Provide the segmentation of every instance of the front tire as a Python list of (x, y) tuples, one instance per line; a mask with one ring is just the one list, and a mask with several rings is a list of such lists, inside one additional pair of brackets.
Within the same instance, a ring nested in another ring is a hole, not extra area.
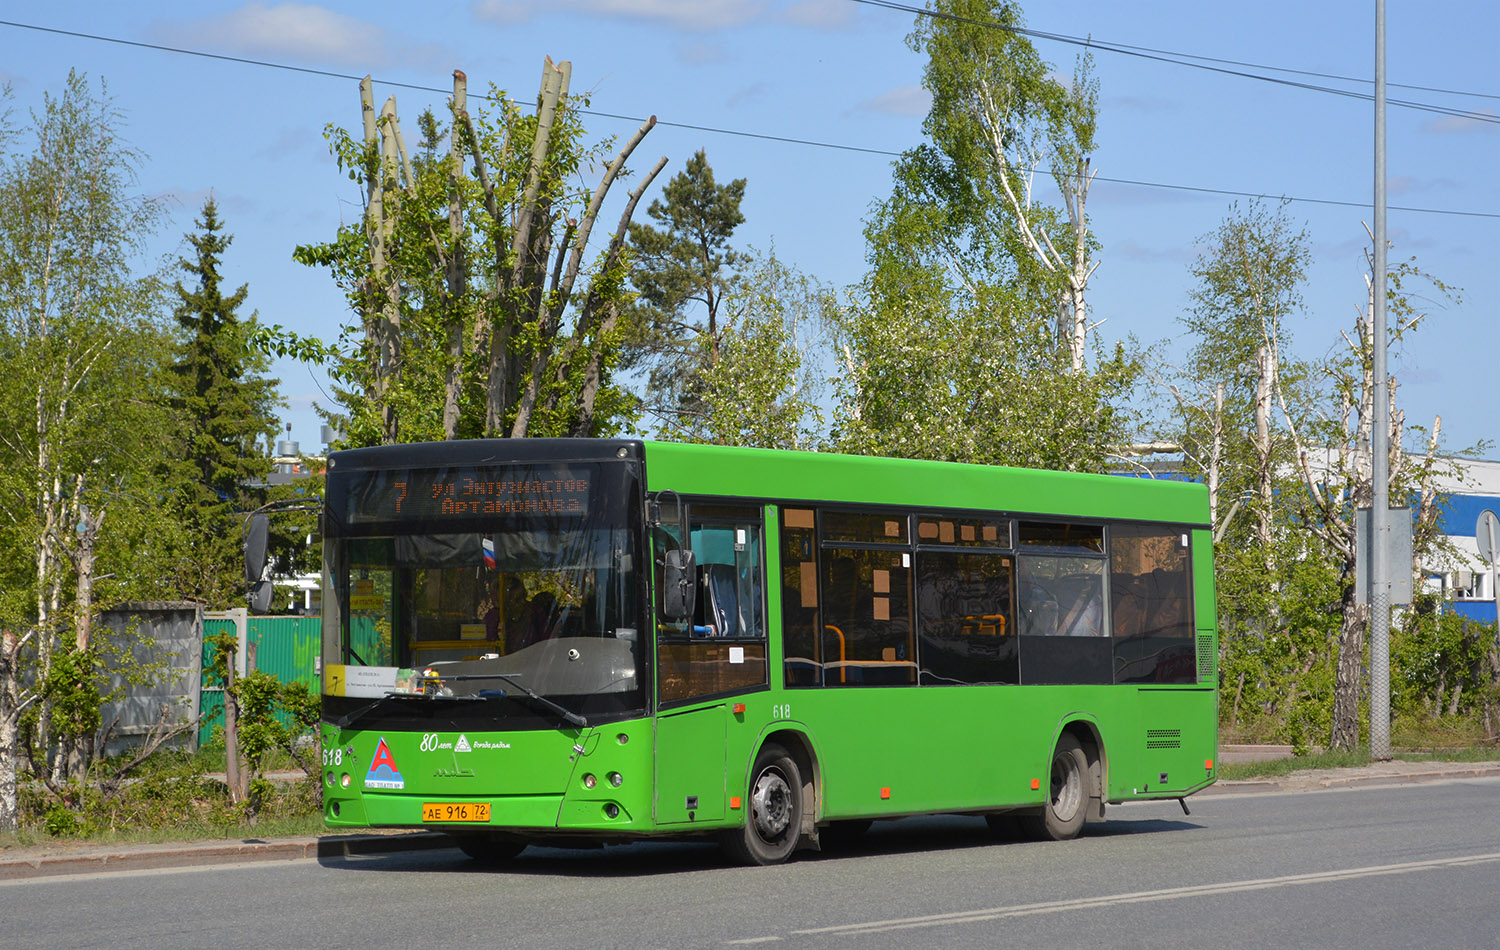
[(1079, 741), (1073, 734), (1065, 732), (1060, 736), (1052, 758), (1048, 800), (1041, 815), (1026, 816), (1021, 819), (1031, 836), (1043, 840), (1070, 840), (1078, 835), (1085, 821), (1090, 794), (1087, 785), (1090, 772), (1087, 757)]
[(782, 863), (793, 853), (799, 840), (802, 821), (802, 780), (797, 763), (785, 749), (775, 743), (767, 743), (758, 754), (751, 772), (746, 820), (742, 828), (729, 829), (721, 836), (721, 844), (726, 853), (738, 863), (763, 866)]

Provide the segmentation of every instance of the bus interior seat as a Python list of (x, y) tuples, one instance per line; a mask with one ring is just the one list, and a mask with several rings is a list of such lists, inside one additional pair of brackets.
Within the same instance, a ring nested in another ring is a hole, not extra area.
[(703, 568), (703, 580), (705, 591), (705, 608), (711, 636), (724, 637), (734, 637), (739, 635), (739, 613), (736, 591), (736, 579), (733, 566), (723, 564), (705, 564)]

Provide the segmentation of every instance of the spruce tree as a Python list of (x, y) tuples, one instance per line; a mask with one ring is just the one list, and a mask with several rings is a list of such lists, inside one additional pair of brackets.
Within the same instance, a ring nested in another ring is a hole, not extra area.
[(181, 334), (173, 367), (174, 387), (173, 405), (181, 424), (183, 473), (180, 509), (191, 549), (182, 560), (185, 569), (179, 581), (185, 593), (216, 607), (236, 601), (245, 593), (239, 566), (242, 515), (260, 502), (271, 463), (261, 444), (276, 433), (277, 380), (264, 376), (270, 359), (248, 343), (256, 318), (242, 321), (237, 312), (249, 293), (245, 284), (226, 297), (221, 290), (220, 265), (233, 236), (224, 233), (212, 196), (206, 202), (195, 233), (186, 236), (196, 256), (179, 260), (178, 266), (190, 276), (191, 290), (180, 281), (174, 287), (179, 302), (174, 312)]
[(702, 426), (709, 411), (705, 398), (706, 378), (720, 359), (719, 351), (727, 315), (723, 312), (738, 270), (750, 260), (748, 255), (729, 247), (730, 236), (745, 219), (740, 209), (747, 182), (742, 177), (720, 186), (703, 150), (699, 150), (664, 187), (661, 200), (653, 200), (646, 213), (662, 228), (643, 223), (632, 224), (628, 230), (634, 260), (629, 279), (639, 294), (632, 313), (634, 338), (626, 343), (625, 368), (647, 370), (646, 408), (662, 420), (661, 432), (672, 436)]

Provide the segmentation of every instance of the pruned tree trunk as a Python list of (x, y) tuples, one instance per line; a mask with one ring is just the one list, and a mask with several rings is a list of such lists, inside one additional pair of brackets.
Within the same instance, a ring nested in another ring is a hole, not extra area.
[(1358, 747), (1360, 736), (1360, 699), (1363, 677), (1365, 636), (1368, 622), (1368, 606), (1354, 602), (1351, 585), (1350, 592), (1343, 601), (1343, 617), (1339, 637), (1330, 741), (1330, 748), (1339, 751), (1351, 751)]
[(19, 821), (18, 781), (17, 777), (21, 756), (19, 744), (19, 724), (21, 715), (29, 701), (23, 694), (21, 679), (21, 659), (23, 650), (30, 637), (6, 628), (0, 630), (0, 831), (11, 832), (17, 830)]
[(224, 714), (225, 753), (226, 757), (226, 782), (233, 802), (242, 803), (248, 799), (248, 771), (242, 768), (239, 749), (239, 711), (236, 696), (236, 669), (237, 649), (231, 649), (225, 657)]
[(449, 244), (451, 248), (447, 262), (447, 365), (444, 389), (443, 427), (444, 439), (455, 438), (459, 416), (463, 362), (464, 311), (462, 305), (467, 293), (467, 262), (464, 257), (461, 182), (463, 171), (463, 157), (462, 126), (456, 117), (467, 114), (466, 76), (461, 70), (455, 70), (452, 109), (455, 119), (451, 125), (449, 157)]

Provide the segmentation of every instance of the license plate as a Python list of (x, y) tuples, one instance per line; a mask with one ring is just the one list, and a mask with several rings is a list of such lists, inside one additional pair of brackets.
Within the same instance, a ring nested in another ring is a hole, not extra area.
[(422, 821), (427, 822), (490, 822), (490, 805), (486, 803), (440, 803), (424, 803), (422, 807)]

